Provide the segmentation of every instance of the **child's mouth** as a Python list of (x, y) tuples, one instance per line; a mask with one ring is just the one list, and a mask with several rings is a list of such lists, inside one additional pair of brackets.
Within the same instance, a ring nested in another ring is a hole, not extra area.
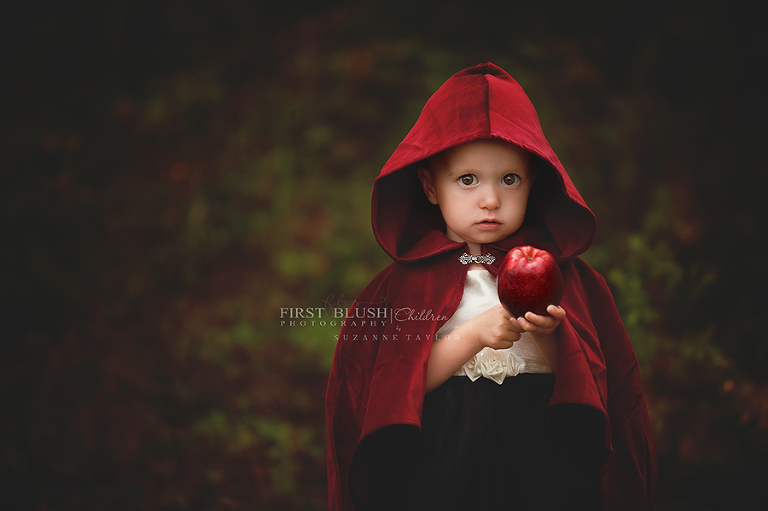
[(501, 225), (499, 222), (491, 220), (487, 220), (479, 222), (475, 225), (477, 225), (479, 229), (484, 230), (490, 231), (497, 230)]

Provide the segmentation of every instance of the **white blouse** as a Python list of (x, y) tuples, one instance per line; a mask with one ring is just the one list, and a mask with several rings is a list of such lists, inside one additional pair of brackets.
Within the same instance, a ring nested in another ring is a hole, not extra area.
[[(543, 353), (531, 335), (526, 332), (510, 348), (500, 349), (484, 348), (458, 370), (454, 376), (468, 376), (473, 382), (482, 376), (501, 384), (505, 378), (522, 373), (552, 373)], [(494, 306), (499, 304), (496, 279), (486, 269), (468, 270), (463, 296), (456, 312), (438, 331), (436, 338), (441, 339), (463, 324)]]

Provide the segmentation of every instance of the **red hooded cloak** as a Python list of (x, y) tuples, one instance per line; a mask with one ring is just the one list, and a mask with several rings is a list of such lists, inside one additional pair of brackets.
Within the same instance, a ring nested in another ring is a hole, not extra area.
[(523, 226), (511, 236), (481, 249), (497, 258), (485, 268), (495, 275), (506, 252), (517, 245), (531, 245), (548, 250), (557, 260), (565, 281), (562, 305), (568, 314), (560, 326), (555, 389), (549, 405), (574, 404), (592, 407), (603, 418), (605, 435), (601, 490), (606, 510), (653, 510), (656, 463), (651, 431), (637, 360), (605, 280), (578, 257), (592, 245), (596, 232), (596, 221), (543, 134), (536, 111), (520, 85), (502, 69), (488, 62), (462, 71), (450, 78), (427, 102), (417, 122), (387, 162), (373, 184), (372, 223), (376, 239), (393, 261), (362, 291), (350, 309), (339, 336), (327, 391), (329, 509), (350, 510), (363, 505), (371, 467), (377, 460), (367, 459), (366, 443), (378, 442), (387, 431), (398, 431), (398, 435), (417, 437), (420, 427), (429, 354), (438, 329), (455, 313), (462, 296), (468, 267), (457, 260), (468, 246), (448, 239), (439, 209), (427, 201), (415, 171), (423, 160), (446, 149), (477, 139), (500, 139), (530, 151), (537, 173)]

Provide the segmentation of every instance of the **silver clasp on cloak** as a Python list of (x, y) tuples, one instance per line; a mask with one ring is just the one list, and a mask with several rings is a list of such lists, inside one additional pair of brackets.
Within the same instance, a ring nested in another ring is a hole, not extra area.
[(496, 259), (493, 255), (489, 254), (477, 255), (472, 255), (464, 253), (458, 258), (461, 263), (465, 265), (471, 263), (488, 264), (492, 264)]

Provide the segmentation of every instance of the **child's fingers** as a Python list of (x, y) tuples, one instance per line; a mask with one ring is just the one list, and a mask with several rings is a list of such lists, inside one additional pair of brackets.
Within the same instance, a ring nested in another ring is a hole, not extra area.
[(549, 305), (547, 308), (547, 312), (553, 317), (557, 320), (560, 321), (565, 318), (566, 314), (565, 310), (561, 307), (556, 305)]
[(519, 321), (524, 327), (529, 326), (533, 326), (542, 328), (546, 328), (556, 324), (558, 320), (548, 315), (538, 315), (532, 312), (528, 312), (521, 318), (519, 318)]
[(527, 312), (522, 319), (526, 320), (528, 323), (543, 327), (551, 326), (558, 323), (564, 319), (566, 315), (565, 310), (561, 307), (553, 305), (549, 305), (547, 309), (547, 315), (539, 315), (532, 312)]
[(529, 320), (528, 317), (520, 317), (517, 321), (521, 328), (524, 332), (535, 333), (539, 333), (550, 330), (552, 327), (545, 324), (537, 323), (532, 322), (538, 320), (535, 318), (542, 318), (539, 316), (533, 315), (534, 317), (530, 318), (534, 321)]
[(520, 339), (521, 333), (513, 331), (508, 331), (501, 340), (502, 342), (500, 348), (506, 348), (511, 347), (514, 343)]
[(517, 319), (518, 323), (524, 331), (530, 332), (536, 334), (546, 334), (550, 333), (556, 329), (565, 316), (565, 310), (558, 306), (550, 305), (547, 309), (547, 314), (543, 315), (539, 315), (528, 311), (523, 317)]
[(509, 319), (508, 319), (510, 326), (510, 327), (514, 332), (523, 333), (525, 330), (518, 320), (518, 319), (510, 315)]

